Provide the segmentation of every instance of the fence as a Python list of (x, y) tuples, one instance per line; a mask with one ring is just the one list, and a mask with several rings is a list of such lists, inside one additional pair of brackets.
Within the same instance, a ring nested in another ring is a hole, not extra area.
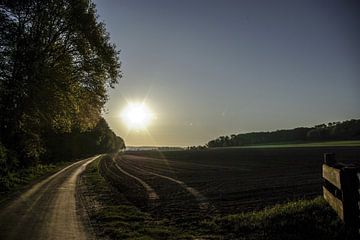
[(322, 167), (323, 185), (323, 195), (325, 199), (336, 212), (340, 218), (345, 224), (345, 226), (353, 230), (359, 231), (360, 223), (360, 199), (359, 190), (360, 168), (352, 165), (346, 165), (338, 163), (337, 162), (334, 154), (326, 153), (324, 156), (324, 163)]

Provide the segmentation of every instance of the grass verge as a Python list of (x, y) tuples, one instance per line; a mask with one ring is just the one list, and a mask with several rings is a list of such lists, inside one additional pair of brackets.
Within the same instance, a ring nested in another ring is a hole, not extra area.
[(0, 177), (0, 203), (6, 200), (14, 194), (26, 187), (31, 183), (37, 181), (58, 171), (66, 166), (70, 164), (75, 161), (70, 162), (61, 162), (54, 164), (39, 164), (25, 169), (21, 169), (16, 172), (9, 172), (5, 175)]
[(333, 141), (313, 142), (298, 142), (290, 143), (292, 142), (284, 143), (272, 143), (255, 145), (243, 146), (238, 146), (238, 148), (290, 148), (295, 147), (293, 148), (300, 147), (359, 147), (360, 145), (360, 141), (358, 140), (351, 140), (347, 141)]
[(98, 166), (100, 160), (97, 160), (90, 164), (84, 174), (85, 182), (90, 193), (94, 196), (96, 203), (89, 213), (90, 219), (96, 231), (100, 238), (121, 239), (247, 239), (251, 240), (256, 239), (291, 239), (298, 240), (302, 239), (315, 240), (321, 239), (334, 240), (344, 240), (357, 239), (347, 231), (334, 212), (327, 204), (321, 196), (312, 200), (303, 200), (291, 202), (286, 204), (278, 205), (259, 211), (223, 216), (215, 216), (210, 220), (201, 221), (198, 226), (192, 226), (192, 230), (186, 229), (181, 229), (176, 226), (172, 226), (165, 220), (154, 220), (150, 214), (141, 211), (127, 201), (123, 195), (115, 190), (100, 174)]
[(318, 197), (312, 200), (303, 200), (291, 202), (286, 204), (278, 205), (259, 211), (226, 216), (224, 217), (215, 217), (212, 221), (203, 222), (203, 227), (211, 232), (215, 232), (219, 234), (224, 235), (229, 239), (288, 239), (297, 240), (304, 239), (311, 240), (328, 239), (336, 239), (340, 240), (351, 239), (355, 239), (354, 235), (347, 231), (334, 212), (328, 205), (322, 197)]

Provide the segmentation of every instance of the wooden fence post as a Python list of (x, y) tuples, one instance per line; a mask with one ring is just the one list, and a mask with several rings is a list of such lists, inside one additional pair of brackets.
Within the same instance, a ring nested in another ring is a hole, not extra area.
[(335, 154), (333, 153), (325, 153), (324, 156), (324, 163), (328, 165), (329, 166), (335, 166), (337, 162), (336, 163)]
[(359, 234), (360, 220), (359, 199), (360, 201), (359, 190), (360, 185), (359, 183), (358, 172), (360, 172), (360, 168), (352, 166), (346, 166), (342, 164), (338, 164), (335, 158), (335, 154), (331, 153), (324, 153), (323, 176), (324, 181), (323, 186), (323, 190), (324, 198), (337, 213), (344, 222), (347, 229), (354, 233)]
[(344, 221), (344, 213), (343, 208), (344, 210), (342, 199), (343, 199), (342, 192), (342, 185), (340, 177), (340, 169), (335, 167), (337, 164), (335, 159), (335, 155), (332, 153), (324, 153), (324, 163), (322, 167), (323, 185), (323, 194), (324, 198), (335, 211), (339, 215), (340, 219)]
[(344, 208), (344, 219), (345, 225), (349, 228), (354, 231), (358, 231), (359, 226), (359, 207), (358, 203), (359, 199), (359, 194), (358, 190), (359, 186), (359, 181), (357, 177), (357, 173), (358, 169), (354, 167), (343, 167), (341, 170), (340, 179), (343, 188), (342, 191), (342, 200)]

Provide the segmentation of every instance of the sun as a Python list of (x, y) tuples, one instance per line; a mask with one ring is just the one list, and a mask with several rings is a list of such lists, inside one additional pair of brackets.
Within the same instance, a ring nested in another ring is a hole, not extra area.
[(145, 103), (128, 103), (128, 104), (121, 113), (121, 115), (120, 115), (122, 119), (129, 129), (134, 130), (145, 130), (153, 119), (154, 118), (153, 114), (149, 108), (147, 107)]

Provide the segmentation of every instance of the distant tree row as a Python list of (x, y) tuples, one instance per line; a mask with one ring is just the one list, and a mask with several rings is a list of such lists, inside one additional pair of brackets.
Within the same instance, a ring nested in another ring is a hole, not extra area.
[(101, 115), (103, 107), (108, 98), (106, 92), (107, 87), (114, 87), (121, 75), (120, 64), (115, 46), (111, 42), (103, 23), (98, 21), (94, 4), (87, 0), (1, 0), (0, 5), (0, 158), (0, 173), (2, 174), (42, 162), (65, 160), (102, 152), (115, 151), (124, 147), (124, 142), (111, 131)]
[(211, 148), (218, 147), (243, 146), (260, 144), (288, 142), (324, 141), (339, 140), (356, 140), (360, 139), (360, 120), (350, 120), (342, 122), (334, 122), (326, 124), (317, 125), (313, 127), (303, 127), (287, 130), (280, 130), (269, 132), (256, 132), (241, 134), (233, 134), (229, 136), (222, 136), (208, 142), (207, 147)]
[(187, 150), (203, 150), (207, 149), (207, 145), (203, 146), (204, 145), (198, 145), (196, 146), (191, 146), (187, 147)]

